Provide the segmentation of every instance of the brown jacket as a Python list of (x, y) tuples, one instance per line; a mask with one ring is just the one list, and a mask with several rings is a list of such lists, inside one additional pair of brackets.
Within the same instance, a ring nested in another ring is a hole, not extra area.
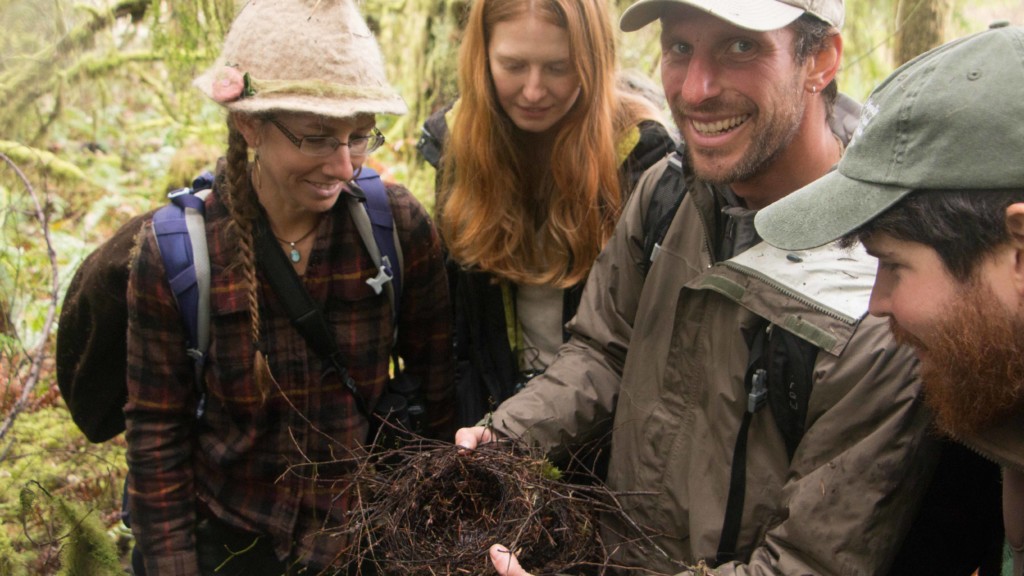
[[(767, 409), (754, 415), (749, 434), (746, 495), (738, 546), (744, 560), (720, 566), (718, 574), (884, 574), (914, 514), (934, 462), (935, 442), (928, 432), (930, 417), (922, 405), (913, 354), (894, 345), (883, 320), (863, 317), (875, 267), (854, 254), (809, 250), (800, 264), (760, 244), (727, 263), (714, 263), (712, 247), (718, 211), (710, 190), (694, 183), (676, 216), (645, 282), (635, 264), (642, 258), (642, 221), (654, 187), (665, 168), (664, 162), (645, 173), (606, 249), (596, 262), (571, 329), (573, 337), (547, 372), (494, 412), (494, 424), (507, 434), (523, 436), (559, 455), (572, 446), (607, 433), (614, 414), (608, 482), (636, 522), (661, 531), (654, 541), (665, 554), (642, 552), (627, 543), (617, 549), (617, 561), (663, 573), (685, 572), (685, 566), (716, 555), (725, 509), (734, 446), (747, 400), (744, 379), (749, 353), (744, 334), (762, 317), (820, 346), (805, 433), (791, 463), (780, 434)], [(806, 290), (807, 270), (821, 265), (828, 280), (823, 291)], [(773, 287), (779, 278), (788, 278), (791, 290)], [(618, 525), (605, 531), (613, 543)]]

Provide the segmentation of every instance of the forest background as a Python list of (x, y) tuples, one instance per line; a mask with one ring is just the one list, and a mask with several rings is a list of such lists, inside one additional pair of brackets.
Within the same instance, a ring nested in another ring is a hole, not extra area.
[[(239, 3), (233, 0), (0, 0), (0, 245), (0, 576), (39, 574), (121, 574), (131, 537), (118, 515), (125, 468), (123, 437), (94, 446), (75, 428), (57, 390), (53, 367), (54, 343), (61, 300), (74, 271), (86, 255), (130, 217), (164, 203), (166, 191), (186, 184), (225, 150), (224, 112), (191, 88), (191, 80), (213, 60)], [(389, 143), (371, 159), (387, 178), (403, 183), (429, 207), (433, 204), (433, 170), (415, 154), (420, 125), (430, 113), (455, 98), (455, 53), (467, 0), (365, 0), (360, 7), (379, 39), (393, 80), (410, 106), (409, 115), (377, 119)], [(1023, 0), (848, 0), (841, 90), (860, 101), (901, 62), (949, 39), (982, 29), (996, 19), (1024, 25)], [(651, 78), (659, 94), (657, 25), (638, 32), (618, 35), (621, 67)], [(630, 1), (609, 0), (616, 17)]]

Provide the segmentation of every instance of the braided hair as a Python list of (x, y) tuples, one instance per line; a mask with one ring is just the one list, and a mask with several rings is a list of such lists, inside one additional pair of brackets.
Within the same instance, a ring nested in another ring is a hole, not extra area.
[(261, 211), (253, 182), (254, 172), (257, 178), (260, 170), (258, 152), (251, 172), (248, 159), (249, 151), (247, 142), (235, 123), (235, 118), (232, 114), (228, 120), (228, 145), (226, 157), (226, 178), (223, 184), (223, 201), (230, 215), (227, 227), (228, 237), (237, 248), (237, 256), (232, 266), (240, 268), (247, 287), (247, 297), (251, 321), (251, 336), (255, 352), (253, 365), (255, 382), (263, 400), (267, 398), (270, 386), (274, 381), (262, 350), (259, 299), (259, 283), (257, 277), (253, 225)]

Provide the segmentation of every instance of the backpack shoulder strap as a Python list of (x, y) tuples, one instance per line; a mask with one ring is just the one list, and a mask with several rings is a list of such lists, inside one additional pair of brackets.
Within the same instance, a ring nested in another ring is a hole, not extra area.
[(815, 366), (819, 350), (817, 346), (775, 325), (769, 335), (768, 351), (765, 359), (768, 378), (768, 394), (767, 401), (774, 420), (785, 442), (788, 458), (792, 460), (805, 431), (809, 400), (813, 387)]
[(157, 210), (153, 217), (153, 230), (171, 289), (177, 302), (188, 337), (187, 354), (193, 361), (195, 369), (195, 383), (200, 392), (200, 403), (197, 409), (197, 417), (202, 415), (205, 392), (203, 375), (206, 353), (209, 345), (210, 289), (210, 266), (205, 227), (205, 213), (203, 200), (212, 186), (213, 175), (206, 171), (193, 182), (193, 187), (180, 189), (168, 194), (172, 202)]
[(685, 144), (681, 142), (669, 157), (669, 164), (656, 185), (642, 223), (644, 236), (644, 256), (641, 266), (641, 272), (645, 277), (656, 258), (660, 249), (660, 245), (687, 191), (685, 157)]
[(370, 411), (365, 400), (344, 364), (341, 350), (321, 309), (308, 292), (302, 280), (297, 274), (291, 261), (285, 255), (269, 230), (269, 224), (265, 215), (261, 213), (254, 223), (253, 229), (254, 249), (257, 263), (270, 287), (280, 300), (292, 324), (310, 347), (324, 363), (324, 374), (336, 372), (343, 385), (352, 393), (358, 411), (370, 419)]
[(445, 144), (448, 134), (447, 117), (454, 104), (449, 105), (429, 116), (422, 126), (422, 132), (416, 146), (422, 157), (435, 169), (440, 169)]
[(784, 441), (790, 463), (804, 433), (818, 347), (765, 320), (754, 332), (749, 343), (750, 353), (745, 379), (748, 401), (734, 447), (729, 490), (715, 565), (735, 560), (739, 556), (737, 546), (745, 497), (748, 435), (753, 416), (767, 404)]
[(386, 190), (377, 172), (368, 167), (363, 166), (359, 175), (354, 181), (357, 187), (364, 193), (366, 203), (360, 202), (355, 196), (346, 195), (350, 202), (350, 212), (365, 246), (379, 270), (377, 277), (366, 280), (378, 295), (383, 289), (392, 303), (393, 319), (397, 325), (402, 284), (403, 257)]

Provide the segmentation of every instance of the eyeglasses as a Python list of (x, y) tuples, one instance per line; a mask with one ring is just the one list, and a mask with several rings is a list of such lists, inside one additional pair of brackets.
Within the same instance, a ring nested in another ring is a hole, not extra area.
[(351, 157), (355, 158), (364, 157), (384, 144), (386, 138), (376, 127), (372, 128), (371, 133), (363, 136), (350, 136), (349, 142), (342, 142), (337, 138), (329, 136), (307, 136), (299, 138), (277, 120), (272, 118), (268, 120), (273, 124), (304, 154), (311, 156), (325, 156), (331, 154), (341, 146), (347, 146)]

